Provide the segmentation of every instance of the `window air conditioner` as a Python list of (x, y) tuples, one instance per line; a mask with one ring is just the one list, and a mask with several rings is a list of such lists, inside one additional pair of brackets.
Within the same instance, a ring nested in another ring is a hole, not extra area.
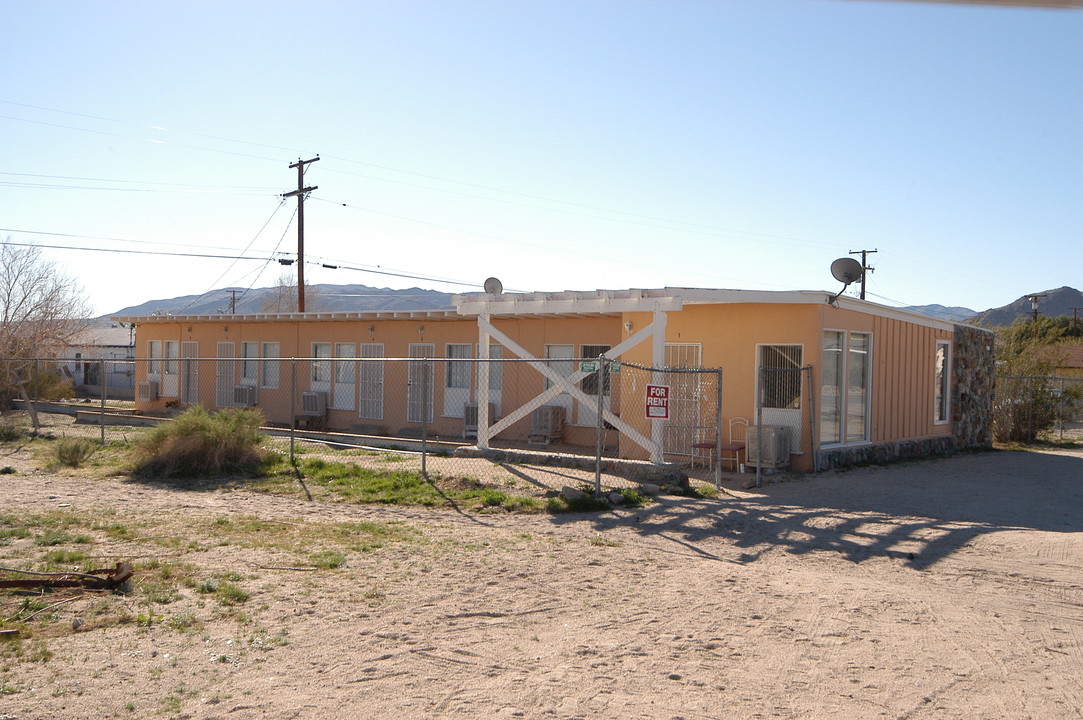
[(532, 444), (548, 444), (562, 439), (566, 413), (565, 408), (558, 406), (542, 406), (535, 409), (531, 415), (531, 430), (527, 440)]
[(154, 381), (147, 381), (138, 383), (138, 397), (140, 401), (152, 401), (158, 399), (158, 382)]
[[(790, 451), (789, 428), (785, 426), (771, 425), (751, 426), (747, 429), (746, 442), (746, 463), (752, 467), (760, 466), (767, 469), (781, 469), (788, 468), (790, 464)], [(763, 459), (761, 464), (759, 457), (760, 442), (761, 434)]]
[[(466, 403), (464, 407), (464, 418), (463, 437), (476, 437), (478, 430), (478, 403)], [(488, 403), (488, 419), (490, 425), (497, 420), (496, 408), (494, 403)]]
[(317, 391), (315, 392), (306, 392), (302, 393), (302, 400), (301, 415), (306, 416), (312, 416), (316, 417), (325, 415), (327, 411), (328, 399), (328, 392)]
[(238, 385), (234, 387), (233, 400), (234, 405), (243, 407), (255, 405), (257, 400), (257, 387), (248, 385)]

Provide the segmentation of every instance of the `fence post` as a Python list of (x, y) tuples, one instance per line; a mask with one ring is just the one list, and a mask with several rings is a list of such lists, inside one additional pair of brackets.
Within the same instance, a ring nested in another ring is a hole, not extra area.
[(597, 381), (596, 389), (597, 393), (596, 444), (595, 485), (595, 498), (601, 497), (601, 475), (602, 457), (604, 445), (604, 399), (605, 381), (608, 369), (608, 359), (602, 353), (598, 358), (598, 366), (596, 371)]
[(105, 369), (105, 362), (104, 357), (99, 360), (99, 371), (101, 386), (100, 417), (100, 443), (103, 447), (106, 443), (105, 434), (105, 420), (107, 387)]
[[(715, 419), (716, 431), (716, 445), (714, 453), (715, 460), (713, 464), (714, 469), (713, 473), (714, 477), (714, 482), (716, 489), (721, 489), (721, 473), (722, 457), (721, 453), (722, 439), (722, 421), (723, 417), (722, 406), (723, 395), (722, 382), (722, 368), (716, 369), (716, 415)], [(737, 451), (735, 463), (739, 465), (739, 453)], [(693, 448), (693, 463), (695, 458), (695, 448)]]
[(295, 464), (295, 444), (297, 416), (296, 413), (296, 358), (291, 358), (291, 374), (290, 411), (291, 416), (290, 431), (290, 438), (289, 455), (291, 464)]
[(758, 366), (758, 387), (756, 395), (757, 456), (756, 471), (756, 487), (762, 487), (763, 481), (762, 469), (763, 459), (763, 440), (762, 417), (765, 370), (763, 366)]

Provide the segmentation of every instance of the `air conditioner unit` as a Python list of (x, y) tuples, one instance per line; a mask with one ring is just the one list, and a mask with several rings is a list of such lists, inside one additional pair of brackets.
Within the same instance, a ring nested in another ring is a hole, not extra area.
[[(758, 466), (768, 469), (781, 469), (788, 468), (790, 464), (790, 449), (789, 428), (785, 426), (772, 425), (748, 426), (746, 438), (746, 463), (753, 468)], [(762, 463), (760, 462), (761, 436), (762, 438)]]
[(527, 440), (533, 444), (548, 444), (562, 439), (566, 415), (566, 409), (560, 406), (541, 406), (533, 411), (531, 415), (531, 430)]
[(138, 397), (140, 401), (152, 401), (158, 398), (158, 381), (147, 381), (138, 383)]
[(302, 393), (302, 398), (301, 415), (318, 417), (326, 415), (328, 402), (328, 393), (320, 391)]
[(257, 387), (249, 385), (236, 385), (233, 391), (233, 404), (236, 406), (252, 406), (256, 404), (257, 398)]
[[(463, 437), (477, 437), (478, 427), (478, 403), (466, 403), (464, 407), (464, 418)], [(489, 425), (498, 420), (494, 403), (488, 403), (488, 415)]]

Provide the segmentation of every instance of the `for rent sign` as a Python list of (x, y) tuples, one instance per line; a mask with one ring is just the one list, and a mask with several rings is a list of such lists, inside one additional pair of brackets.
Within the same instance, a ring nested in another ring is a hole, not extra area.
[(663, 385), (646, 385), (646, 417), (649, 419), (663, 419), (668, 420), (670, 416), (669, 409), (669, 399), (670, 387)]

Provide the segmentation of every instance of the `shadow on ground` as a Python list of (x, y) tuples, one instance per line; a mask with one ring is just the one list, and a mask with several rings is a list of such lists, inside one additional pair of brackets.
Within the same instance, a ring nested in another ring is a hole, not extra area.
[[(982, 534), (1006, 530), (1031, 530), (1072, 533), (1083, 529), (1083, 456), (1037, 452), (993, 452), (812, 476), (715, 499), (664, 498), (658, 503), (641, 509), (594, 515), (553, 516), (553, 523), (590, 522), (600, 531), (619, 526), (629, 527), (646, 536), (667, 540), (686, 551), (703, 557), (742, 563), (754, 562), (765, 553), (782, 551), (794, 554), (829, 551), (857, 563), (873, 557), (896, 557), (918, 570), (939, 562)], [(741, 551), (738, 556), (721, 558), (704, 548), (717, 546), (716, 539), (726, 540)]]

